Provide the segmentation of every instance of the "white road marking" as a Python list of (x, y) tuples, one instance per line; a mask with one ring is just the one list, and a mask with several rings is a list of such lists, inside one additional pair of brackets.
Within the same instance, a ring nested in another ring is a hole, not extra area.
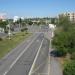
[(44, 39), (44, 37), (39, 48), (35, 58), (34, 60), (31, 68), (28, 75), (31, 75), (34, 67), (37, 59), (42, 46)]
[(46, 59), (46, 61), (40, 64), (32, 73), (34, 73), (41, 67), (46, 63), (48, 59)]
[(30, 44), (29, 42), (29, 44), (21, 53), (16, 59), (10, 66), (8, 70), (7, 69), (3, 75), (7, 75), (7, 74), (15, 64), (24, 53), (34, 41), (38, 36), (32, 40)]
[[(48, 69), (48, 75), (50, 75), (50, 53), (49, 55), (48, 59), (49, 57), (48, 66), (49, 64)], [(50, 52), (50, 51), (49, 50), (49, 52)]]

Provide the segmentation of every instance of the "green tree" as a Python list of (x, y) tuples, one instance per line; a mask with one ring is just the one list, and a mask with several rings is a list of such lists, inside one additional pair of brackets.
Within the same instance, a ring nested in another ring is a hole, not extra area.
[(59, 15), (59, 18), (57, 26), (61, 27), (60, 26), (62, 27), (64, 31), (68, 31), (72, 24), (71, 23), (68, 17), (69, 16), (65, 16), (61, 15), (60, 17)]
[(65, 50), (63, 51), (70, 53), (71, 55), (74, 51), (75, 53), (75, 37), (74, 33), (75, 35), (75, 30), (74, 29), (67, 32), (62, 31), (64, 32), (60, 31), (62, 32), (59, 33), (54, 36), (56, 37), (54, 37), (52, 42), (53, 44), (57, 49), (58, 50), (62, 51)]
[(55, 37), (53, 39), (52, 43), (55, 47), (56, 49), (59, 53), (59, 54), (63, 55), (62, 56), (66, 54), (68, 50), (67, 48), (68, 44), (68, 39), (67, 41), (68, 37), (67, 35), (69, 34), (66, 35), (63, 31), (61, 34), (60, 32), (57, 36), (56, 34)]
[(32, 25), (34, 23), (32, 21), (28, 21), (28, 25)]
[(51, 18), (51, 24), (55, 24), (56, 18)]
[(5, 28), (6, 28), (6, 26), (8, 23), (7, 19), (6, 21), (4, 21), (0, 20), (0, 27)]

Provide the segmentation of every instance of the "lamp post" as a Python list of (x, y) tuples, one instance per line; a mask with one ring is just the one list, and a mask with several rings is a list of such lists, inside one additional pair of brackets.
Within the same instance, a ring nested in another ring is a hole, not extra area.
[(9, 28), (8, 33), (9, 39), (12, 39), (10, 38), (11, 34), (10, 29), (10, 23), (8, 19), (8, 24), (9, 22), (8, 27)]
[(9, 39), (11, 39), (10, 36), (11, 35), (10, 30), (10, 26), (9, 24), (9, 29), (8, 36), (9, 34)]

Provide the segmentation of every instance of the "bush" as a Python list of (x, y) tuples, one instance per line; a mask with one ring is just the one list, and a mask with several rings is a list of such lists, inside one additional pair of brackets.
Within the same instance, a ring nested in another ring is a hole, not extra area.
[(2, 41), (3, 40), (0, 36), (0, 41)]
[(72, 61), (68, 63), (66, 63), (66, 64), (63, 71), (63, 75), (75, 75), (75, 60), (73, 61)]
[(57, 50), (57, 56), (61, 57), (66, 55), (66, 54), (65, 50)]
[(28, 34), (28, 32), (25, 33)]
[(75, 30), (71, 30), (67, 32), (62, 31), (64, 32), (61, 32), (53, 38), (52, 43), (58, 51), (59, 50), (60, 50), (59, 53), (62, 54), (66, 52), (66, 53), (70, 53), (71, 54), (75, 52), (75, 37), (74, 33), (75, 35)]
[(71, 54), (71, 59), (74, 60), (75, 60), (75, 52)]
[(54, 50), (50, 52), (51, 56), (57, 57), (61, 57), (66, 55), (66, 51), (65, 53), (64, 50)]
[(24, 29), (21, 29), (21, 32), (24, 32)]
[(20, 30), (23, 32), (29, 30), (27, 29), (29, 28), (24, 28)]
[(3, 32), (8, 33), (8, 31), (6, 30)]

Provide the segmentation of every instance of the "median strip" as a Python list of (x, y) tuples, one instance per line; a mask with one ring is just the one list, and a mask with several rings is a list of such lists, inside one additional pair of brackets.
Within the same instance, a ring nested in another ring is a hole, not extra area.
[(14, 48), (24, 40), (31, 35), (30, 33), (26, 34), (25, 32), (19, 32), (21, 33), (17, 33), (10, 37), (12, 38), (9, 40), (8, 37), (4, 38), (5, 39), (0, 40), (0, 59), (10, 52), (13, 48)]

